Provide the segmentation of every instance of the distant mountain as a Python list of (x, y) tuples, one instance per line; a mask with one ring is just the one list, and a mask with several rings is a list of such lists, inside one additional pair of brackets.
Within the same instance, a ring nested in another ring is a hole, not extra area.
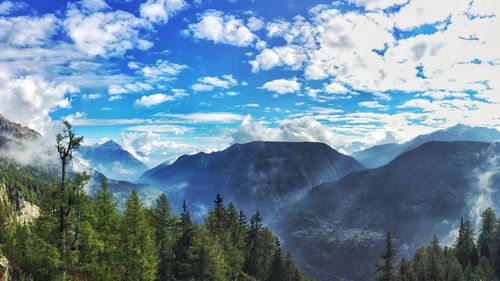
[(24, 140), (28, 140), (36, 138), (40, 136), (40, 134), (34, 130), (11, 121), (5, 118), (4, 116), (0, 115), (0, 143), (7, 142), (7, 139)]
[(264, 217), (272, 217), (275, 210), (299, 199), (307, 193), (311, 187), (324, 182), (334, 181), (352, 172), (361, 170), (365, 167), (351, 157), (343, 155), (325, 144), (321, 143), (301, 142), (253, 142), (244, 144), (235, 144), (223, 151), (180, 156), (173, 164), (162, 164), (144, 173), (137, 182), (149, 183), (165, 190), (174, 204), (178, 209), (184, 199), (196, 209), (195, 215), (201, 216), (206, 209), (212, 207), (215, 194), (220, 192), (227, 202), (231, 201), (249, 212), (254, 212), (257, 208), (265, 213)]
[(102, 144), (97, 144), (90, 146), (82, 146), (78, 149), (78, 153), (82, 159), (88, 162), (90, 166), (99, 171), (108, 177), (122, 180), (133, 181), (137, 180), (137, 178), (149, 168), (146, 165), (132, 155), (113, 140), (110, 140)]
[(280, 210), (271, 225), (280, 235), (286, 248), (291, 250), (304, 271), (323, 280), (336, 280), (341, 277), (347, 280), (373, 280), (374, 266), (382, 253), (384, 234), (387, 230), (393, 231), (400, 256), (408, 255), (435, 234), (446, 242), (451, 242), (452, 233), (461, 217), (468, 218), (475, 223), (479, 222), (479, 213), (487, 207), (500, 207), (500, 143), (495, 144), (478, 142), (429, 142), (419, 147), (402, 154), (387, 165), (376, 169), (352, 173), (336, 182), (324, 184), (315, 187), (303, 199)]
[(429, 134), (421, 135), (406, 143), (400, 144), (391, 143), (372, 147), (362, 151), (356, 152), (350, 155), (369, 168), (376, 168), (384, 165), (388, 163), (399, 155), (405, 152), (415, 148), (429, 141), (470, 141), (493, 142), (500, 141), (500, 133), (498, 130), (484, 127), (472, 127), (459, 124), (450, 128), (433, 132)]

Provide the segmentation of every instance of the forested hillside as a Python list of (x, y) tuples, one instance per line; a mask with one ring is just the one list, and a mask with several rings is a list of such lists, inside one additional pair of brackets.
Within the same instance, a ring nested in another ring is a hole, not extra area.
[[(488, 207), (482, 214), (481, 229), (476, 233), (471, 223), (462, 219), (459, 226), (458, 234), (452, 246), (442, 246), (438, 238), (434, 236), (428, 246), (422, 246), (417, 249), (413, 257), (409, 259), (401, 259), (398, 265), (395, 260), (398, 255), (395, 244), (399, 241), (389, 232), (386, 237), (385, 244), (385, 250), (377, 267), (380, 281), (396, 280), (401, 281), (469, 281), (483, 280), (487, 281), (500, 280), (500, 224), (493, 209)], [(476, 234), (479, 234), (477, 239), (475, 239)]]
[(19, 223), (11, 201), (4, 198), (0, 201), (0, 244), (2, 252), (9, 260), (10, 279), (19, 280), (181, 280), (307, 280), (296, 268), (290, 255), (282, 253), (279, 241), (262, 223), (263, 218), (258, 211), (249, 218), (232, 204), (225, 206), (221, 196), (217, 195), (212, 209), (201, 224), (193, 222), (186, 201), (180, 216), (173, 213), (166, 195), (161, 194), (152, 208), (145, 208), (136, 191), (130, 193), (123, 211), (119, 211), (107, 186), (106, 180), (102, 182), (101, 189), (92, 200), (85, 192), (84, 187), (90, 177), (85, 173), (69, 175), (65, 170), (71, 160), (73, 150), (79, 146), (83, 139), (75, 134), (70, 125), (66, 123), (66, 129), (57, 138), (57, 146), (62, 162), (62, 177), (56, 183), (49, 174), (35, 177), (26, 170), (20, 170), (19, 179), (15, 181), (17, 168), (9, 169), (2, 180), (11, 181), (10, 185), (20, 189), (26, 194), (32, 194), (41, 209), (40, 216), (30, 223)]

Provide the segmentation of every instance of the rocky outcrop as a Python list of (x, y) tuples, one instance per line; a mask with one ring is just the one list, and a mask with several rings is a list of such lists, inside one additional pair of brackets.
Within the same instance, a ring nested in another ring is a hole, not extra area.
[(5, 136), (11, 137), (19, 140), (34, 139), (40, 136), (40, 134), (34, 130), (33, 130), (29, 128), (13, 122), (0, 115), (0, 135)]
[(5, 257), (0, 253), (0, 281), (8, 281), (10, 280), (9, 275), (9, 262), (7, 258)]
[(16, 217), (18, 221), (22, 224), (26, 224), (31, 222), (35, 219), (39, 217), (40, 213), (40, 208), (24, 199), (18, 190), (12, 189), (7, 188), (5, 185), (0, 183), (0, 203), (4, 204), (8, 204), (12, 206), (15, 211)]

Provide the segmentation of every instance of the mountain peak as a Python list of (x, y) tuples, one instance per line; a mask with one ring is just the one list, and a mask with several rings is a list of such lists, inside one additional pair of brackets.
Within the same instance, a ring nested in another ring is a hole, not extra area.
[(111, 139), (100, 145), (98, 145), (102, 148), (115, 149), (122, 149), (121, 145), (120, 145), (115, 141)]

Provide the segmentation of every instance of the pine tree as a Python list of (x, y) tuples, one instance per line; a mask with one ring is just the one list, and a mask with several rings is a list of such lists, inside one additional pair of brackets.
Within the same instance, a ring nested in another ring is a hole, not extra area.
[(398, 280), (401, 281), (415, 281), (418, 279), (417, 278), (414, 271), (413, 272), (413, 268), (411, 260), (407, 260), (403, 258), (400, 263), (399, 268)]
[(447, 281), (464, 281), (464, 278), (461, 265), (453, 251), (446, 247), (443, 251), (444, 261), (444, 279)]
[(280, 243), (278, 238), (276, 238), (276, 251), (275, 251), (271, 265), (269, 268), (268, 276), (267, 281), (289, 281), (283, 259)]
[(439, 240), (438, 240), (437, 236), (434, 236), (430, 246), (427, 249), (428, 270), (428, 274), (427, 281), (440, 281), (444, 280), (444, 273), (443, 264), (442, 251)]
[(456, 252), (457, 258), (461, 265), (464, 270), (469, 266), (473, 268), (477, 265), (478, 261), (478, 255), (473, 236), (474, 232), (471, 226), (469, 221), (464, 222), (462, 218), (461, 220), (458, 237), (457, 239), (455, 249), (456, 247)]
[(246, 247), (247, 251), (245, 259), (244, 271), (251, 276), (261, 280), (265, 278), (267, 272), (265, 256), (265, 237), (264, 230), (262, 224), (262, 218), (258, 210), (252, 217), (250, 221), (250, 226), (247, 237), (247, 245)]
[(482, 223), (481, 232), (478, 239), (478, 244), (479, 252), (480, 256), (488, 259), (492, 257), (492, 252), (494, 251), (495, 233), (496, 235), (497, 223), (496, 214), (492, 208), (487, 208), (481, 215), (482, 219)]
[[(56, 135), (57, 148), (61, 162), (61, 170), (60, 191), (59, 195), (60, 201), (59, 208), (59, 234), (61, 255), (66, 259), (68, 224), (68, 218), (72, 209), (72, 204), (71, 199), (68, 199), (67, 190), (67, 169), (72, 159), (74, 151), (80, 146), (83, 141), (83, 137), (79, 136), (74, 132), (70, 123), (64, 120), (64, 125), (63, 132)], [(61, 269), (64, 277), (67, 269), (66, 261), (63, 261)]]
[(149, 281), (155, 280), (157, 259), (156, 260), (152, 238), (152, 232), (145, 216), (145, 212), (142, 206), (142, 203), (139, 198), (137, 192), (132, 191), (126, 203), (122, 226), (122, 260), (125, 271), (122, 280), (141, 281)]
[(227, 212), (224, 206), (222, 196), (218, 192), (214, 201), (215, 205), (213, 211), (210, 212), (207, 218), (208, 224), (208, 228), (216, 240), (220, 243), (224, 243), (226, 227), (227, 227)]
[(428, 271), (427, 264), (428, 264), (427, 253), (425, 247), (419, 247), (416, 251), (414, 256), (413, 259), (413, 270), (416, 274), (417, 280), (422, 281), (426, 281), (426, 279), (428, 275)]
[(157, 200), (155, 209), (153, 211), (153, 224), (155, 231), (155, 237), (159, 260), (158, 271), (158, 279), (163, 281), (174, 280), (173, 270), (175, 262), (175, 256), (173, 251), (173, 247), (177, 234), (176, 225), (178, 224), (177, 220), (171, 211), (167, 196), (163, 192)]
[(189, 252), (191, 267), (192, 280), (221, 281), (227, 280), (227, 265), (224, 259), (224, 252), (221, 246), (217, 241), (213, 240), (209, 234), (203, 232), (195, 237), (193, 246), (191, 247)]
[(385, 250), (381, 258), (382, 258), (381, 262), (377, 266), (377, 271), (380, 275), (376, 280), (383, 281), (396, 281), (396, 267), (395, 262), (396, 254), (396, 250), (393, 244), (393, 240), (391, 232), (387, 232), (385, 243)]
[(101, 190), (96, 193), (94, 207), (95, 205), (95, 221), (94, 226), (100, 243), (96, 256), (96, 261), (91, 270), (97, 280), (114, 280), (119, 279), (121, 267), (121, 263), (119, 260), (119, 221), (119, 215), (117, 211), (116, 203), (113, 200), (112, 195), (108, 190), (107, 183), (104, 179), (101, 183)]
[(174, 249), (175, 256), (176, 258), (174, 270), (174, 275), (177, 280), (190, 280), (192, 273), (191, 263), (190, 256), (190, 251), (194, 244), (195, 234), (194, 226), (191, 220), (190, 214), (187, 208), (186, 202), (184, 200), (183, 207), (183, 211), (181, 215), (180, 227), (182, 232), (180, 238), (176, 242)]

